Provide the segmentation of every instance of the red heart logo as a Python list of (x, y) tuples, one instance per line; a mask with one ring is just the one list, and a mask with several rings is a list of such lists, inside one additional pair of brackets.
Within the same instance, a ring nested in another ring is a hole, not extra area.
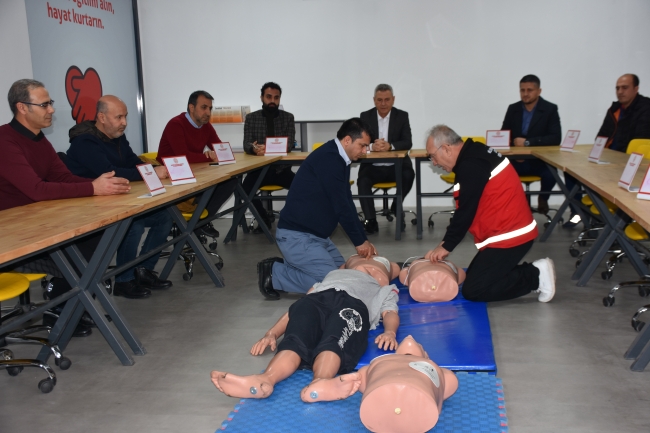
[(96, 116), (96, 106), (97, 102), (102, 95), (102, 87), (101, 80), (97, 72), (94, 68), (88, 68), (83, 74), (78, 67), (73, 65), (66, 71), (65, 86), (67, 99), (72, 109), (71, 116), (78, 124), (86, 120), (94, 120)]

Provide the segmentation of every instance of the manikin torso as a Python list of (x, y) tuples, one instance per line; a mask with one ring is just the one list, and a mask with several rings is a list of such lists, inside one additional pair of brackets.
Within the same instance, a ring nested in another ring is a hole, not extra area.
[(368, 274), (375, 278), (381, 286), (385, 286), (389, 284), (391, 280), (397, 276), (399, 272), (399, 267), (395, 262), (390, 262), (383, 257), (375, 256), (369, 259), (365, 259), (357, 255), (352, 255), (341, 268), (358, 270)]
[(405, 285), (409, 287), (409, 292), (412, 298), (419, 302), (445, 302), (454, 299), (458, 293), (458, 287), (465, 279), (465, 270), (448, 261), (432, 263), (428, 260), (424, 259), (418, 259), (411, 263), (409, 267), (402, 269), (399, 275), (400, 281)]

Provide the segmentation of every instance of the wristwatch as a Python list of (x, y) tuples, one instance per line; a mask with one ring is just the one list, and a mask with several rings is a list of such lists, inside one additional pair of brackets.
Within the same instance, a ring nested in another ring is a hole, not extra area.
[(525, 146), (527, 147), (530, 146), (530, 142), (529, 140), (525, 140), (524, 145)]

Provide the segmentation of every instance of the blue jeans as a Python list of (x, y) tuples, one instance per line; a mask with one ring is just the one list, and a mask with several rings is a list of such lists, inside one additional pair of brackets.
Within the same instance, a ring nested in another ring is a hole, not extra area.
[(329, 238), (324, 239), (311, 234), (278, 228), (276, 232), (276, 238), (277, 244), (284, 258), (284, 263), (275, 262), (272, 269), (273, 288), (281, 290), (288, 292), (305, 293), (317, 282), (321, 282), (329, 272), (339, 268), (345, 261), (336, 247)]
[[(132, 221), (131, 225), (117, 251), (116, 264), (118, 267), (135, 259), (137, 255), (137, 251), (146, 226), (150, 228), (140, 253), (144, 254), (166, 242), (167, 238), (170, 233), (173, 222), (170, 214), (165, 210), (153, 212), (136, 218)], [(135, 279), (133, 267), (116, 276), (115, 282), (127, 282)], [(153, 256), (136, 265), (153, 271), (160, 254), (154, 254)]]

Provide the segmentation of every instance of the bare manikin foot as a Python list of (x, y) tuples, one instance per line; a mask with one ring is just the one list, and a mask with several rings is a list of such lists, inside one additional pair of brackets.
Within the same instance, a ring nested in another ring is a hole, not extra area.
[(239, 376), (229, 373), (217, 371), (211, 371), (211, 380), (218, 390), (230, 397), (247, 398), (254, 398), (259, 399), (268, 397), (273, 393), (274, 387), (265, 376), (261, 375)]
[(310, 403), (320, 401), (331, 401), (344, 399), (349, 397), (355, 393), (359, 388), (361, 383), (360, 373), (356, 372), (329, 379), (316, 379), (301, 391), (301, 399), (305, 402)]

